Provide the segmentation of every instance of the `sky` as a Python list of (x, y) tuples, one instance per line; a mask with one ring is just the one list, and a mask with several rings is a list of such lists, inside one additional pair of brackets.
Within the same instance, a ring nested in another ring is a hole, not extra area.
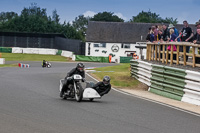
[(69, 22), (73, 22), (77, 16), (82, 15), (91, 17), (98, 13), (106, 11), (107, 12), (111, 12), (118, 16), (126, 21), (132, 20), (132, 16), (136, 16), (142, 11), (148, 12), (149, 10), (153, 13), (159, 14), (160, 17), (164, 19), (167, 17), (172, 17), (173, 19), (177, 19), (179, 24), (182, 24), (183, 20), (187, 20), (189, 24), (195, 24), (200, 18), (200, 0), (0, 0), (0, 12), (10, 12), (12, 11), (18, 13), (19, 16), (24, 7), (28, 8), (32, 3), (36, 3), (41, 8), (47, 8), (47, 15), (50, 16), (52, 15), (52, 11), (56, 9), (57, 13), (60, 17), (60, 22), (63, 23), (64, 21)]

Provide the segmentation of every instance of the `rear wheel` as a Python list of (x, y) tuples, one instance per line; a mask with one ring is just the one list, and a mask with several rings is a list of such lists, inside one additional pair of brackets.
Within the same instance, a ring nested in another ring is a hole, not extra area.
[(76, 83), (76, 88), (75, 97), (77, 102), (79, 102), (83, 99), (82, 98), (83, 89), (80, 83)]

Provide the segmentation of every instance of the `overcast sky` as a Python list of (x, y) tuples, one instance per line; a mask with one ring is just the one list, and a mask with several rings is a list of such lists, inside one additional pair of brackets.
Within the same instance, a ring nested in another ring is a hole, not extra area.
[(146, 12), (150, 10), (153, 13), (159, 14), (162, 18), (170, 17), (177, 18), (179, 24), (183, 24), (182, 23), (183, 20), (187, 20), (190, 24), (193, 24), (200, 19), (200, 0), (0, 0), (0, 12), (8, 12), (12, 11), (17, 13), (20, 14), (24, 7), (28, 7), (33, 3), (37, 3), (38, 6), (42, 8), (46, 8), (47, 10), (48, 16), (52, 16), (52, 12), (55, 8), (57, 11), (58, 15), (60, 15), (60, 22), (63, 23), (66, 19), (66, 23), (72, 21), (77, 17), (80, 15), (90, 16), (90, 17), (97, 13), (106, 11), (109, 12), (113, 12), (113, 13), (126, 21), (128, 21), (134, 16), (138, 15), (139, 12), (144, 11)]

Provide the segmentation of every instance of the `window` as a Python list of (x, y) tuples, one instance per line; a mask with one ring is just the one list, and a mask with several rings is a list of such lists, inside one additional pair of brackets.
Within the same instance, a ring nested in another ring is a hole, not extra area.
[(96, 43), (95, 42), (94, 47), (105, 48), (106, 48), (106, 43), (97, 43), (99, 44)]
[(130, 44), (122, 44), (121, 47), (122, 48), (130, 49)]

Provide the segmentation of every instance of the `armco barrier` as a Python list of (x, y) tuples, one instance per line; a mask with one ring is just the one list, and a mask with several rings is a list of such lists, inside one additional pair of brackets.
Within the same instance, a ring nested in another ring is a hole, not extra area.
[(61, 55), (62, 51), (63, 50), (58, 50), (56, 54), (57, 55)]
[(66, 51), (62, 50), (61, 55), (61, 56), (68, 57), (72, 58), (73, 54), (74, 53), (70, 51)]
[(17, 47), (13, 47), (12, 49), (12, 53), (23, 53), (23, 48)]
[(94, 62), (100, 62), (109, 63), (109, 61), (108, 57), (98, 57), (90, 56), (76, 55), (76, 59), (74, 60), (79, 61), (86, 61), (91, 62), (89, 61)]
[(0, 52), (5, 53), (11, 53), (12, 52), (12, 48), (8, 47), (0, 47)]
[(141, 62), (136, 60), (132, 60), (130, 61), (131, 69), (131, 76), (136, 78), (137, 79), (141, 82), (145, 83), (146, 85), (150, 86), (151, 82), (150, 84), (150, 79), (152, 75), (151, 74), (151, 68), (152, 70), (151, 64), (145, 62)]
[(132, 57), (124, 57), (120, 56), (120, 63), (130, 63), (130, 60), (134, 58)]
[(183, 101), (189, 103), (195, 104), (196, 105), (200, 105), (200, 73), (198, 72), (190, 71), (166, 66), (159, 65), (155, 65), (144, 61), (132, 60), (130, 61), (131, 69), (131, 76), (136, 78), (137, 79), (141, 82), (147, 84), (149, 87), (149, 91), (156, 94), (160, 95), (177, 100)]

